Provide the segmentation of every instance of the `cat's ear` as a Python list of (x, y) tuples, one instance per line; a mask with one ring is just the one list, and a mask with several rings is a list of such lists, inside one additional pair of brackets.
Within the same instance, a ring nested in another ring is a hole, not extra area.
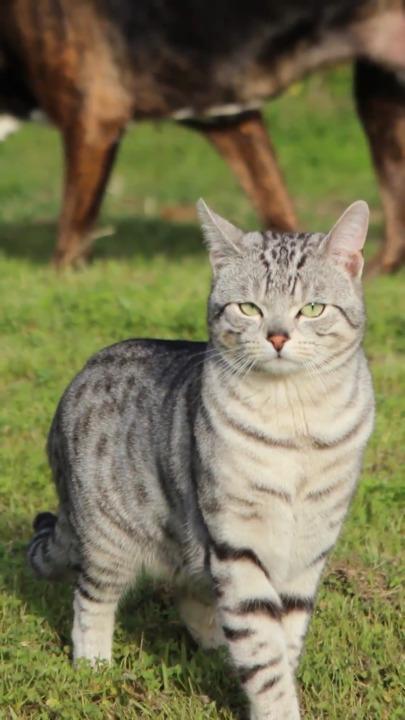
[(343, 265), (352, 277), (360, 277), (362, 272), (364, 262), (362, 254), (362, 249), (366, 240), (369, 221), (369, 208), (365, 201), (359, 200), (350, 205), (342, 215), (327, 236), (327, 244), (328, 252), (339, 264)]
[(207, 244), (211, 263), (214, 273), (231, 259), (241, 254), (241, 248), (240, 244), (243, 237), (243, 231), (233, 225), (210, 209), (203, 199), (199, 199), (196, 206), (204, 237)]

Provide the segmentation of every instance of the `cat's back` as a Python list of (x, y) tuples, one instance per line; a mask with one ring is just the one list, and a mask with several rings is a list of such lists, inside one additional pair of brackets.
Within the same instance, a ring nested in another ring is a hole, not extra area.
[(207, 343), (201, 342), (166, 340), (130, 339), (104, 348), (91, 357), (70, 384), (61, 398), (51, 426), (48, 442), (48, 453), (52, 465), (55, 447), (59, 447), (64, 453), (76, 455), (84, 448), (88, 449), (96, 437), (100, 446), (115, 435), (122, 435), (133, 420), (138, 418), (140, 431), (147, 430), (148, 417), (151, 421), (161, 412), (166, 399), (170, 394), (174, 395), (188, 380), (199, 375)]
[(122, 381), (127, 375), (136, 377), (140, 379), (145, 376), (158, 382), (168, 372), (174, 371), (183, 365), (192, 365), (196, 357), (204, 353), (206, 346), (206, 342), (200, 342), (180, 340), (152, 339), (138, 339), (134, 338), (122, 341), (102, 349), (89, 358), (83, 369), (75, 378), (75, 382), (87, 375), (95, 375), (98, 371), (102, 374), (109, 375), (118, 382)]

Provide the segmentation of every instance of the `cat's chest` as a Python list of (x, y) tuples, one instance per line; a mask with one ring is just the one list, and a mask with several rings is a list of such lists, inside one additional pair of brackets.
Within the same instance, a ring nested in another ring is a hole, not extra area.
[(224, 509), (231, 514), (235, 513), (245, 518), (256, 515), (268, 523), (272, 523), (275, 516), (283, 516), (284, 522), (300, 524), (302, 516), (314, 523), (317, 507), (309, 508), (305, 500), (307, 494), (320, 492), (328, 484), (344, 476), (349, 486), (357, 474), (363, 439), (355, 434), (350, 438), (351, 431), (356, 428), (357, 416), (362, 419), (364, 412), (364, 402), (345, 407), (335, 396), (315, 397), (312, 402), (304, 402), (301, 396), (290, 393), (273, 397), (270, 402), (264, 394), (253, 402), (229, 394), (225, 400), (225, 394), (208, 398), (205, 408), (207, 426), (214, 439), (206, 456), (206, 460), (215, 479), (215, 493)]
[(223, 458), (231, 462), (243, 463), (247, 461), (259, 473), (267, 469), (278, 468), (283, 472), (288, 465), (289, 475), (301, 476), (310, 455), (312, 463), (314, 449), (318, 446), (333, 444), (336, 438), (344, 434), (349, 426), (356, 408), (342, 406), (339, 399), (313, 396), (304, 400), (299, 395), (280, 391), (280, 396), (276, 395), (267, 397), (264, 391), (260, 397), (250, 402), (231, 395), (210, 397), (205, 407), (211, 427), (216, 439), (216, 445)]

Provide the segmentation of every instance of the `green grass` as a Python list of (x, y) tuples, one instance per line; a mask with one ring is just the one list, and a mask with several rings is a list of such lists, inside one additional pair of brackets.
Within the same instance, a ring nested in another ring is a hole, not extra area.
[[(10, 720), (150, 718), (227, 720), (241, 716), (243, 701), (223, 653), (204, 653), (194, 648), (180, 624), (168, 590), (146, 584), (126, 600), (119, 614), (114, 645), (114, 667), (93, 674), (86, 666), (75, 672), (70, 663), (71, 590), (67, 585), (54, 586), (35, 580), (26, 566), (24, 554), (35, 512), (56, 507), (43, 447), (53, 411), (63, 388), (89, 355), (102, 346), (130, 336), (204, 338), (209, 269), (191, 207), (201, 194), (220, 212), (249, 227), (258, 223), (224, 164), (198, 135), (172, 125), (143, 125), (128, 132), (112, 180), (100, 225), (113, 228), (115, 235), (98, 240), (93, 264), (84, 271), (56, 276), (47, 264), (54, 241), (61, 172), (58, 138), (51, 128), (27, 127), (0, 146), (0, 286), (1, 290), (0, 415), (1, 438), (0, 533), (1, 604), (0, 609), (0, 718)], [(405, 717), (400, 674), (400, 506), (404, 485), (405, 409), (404, 324), (405, 286), (403, 274), (371, 281), (366, 287), (369, 321), (366, 345), (374, 377), (378, 406), (376, 430), (368, 450), (360, 488), (340, 540), (326, 571), (300, 672), (301, 695), (307, 718), (317, 720), (398, 720)], [(265, 113), (289, 184), (296, 200), (303, 226), (325, 230), (349, 202), (363, 196), (372, 206), (371, 246), (381, 237), (382, 217), (365, 141), (352, 109), (346, 71), (332, 77), (319, 76), (292, 88), (287, 95), (269, 105)], [(166, 216), (184, 217), (185, 222), (167, 222)]]

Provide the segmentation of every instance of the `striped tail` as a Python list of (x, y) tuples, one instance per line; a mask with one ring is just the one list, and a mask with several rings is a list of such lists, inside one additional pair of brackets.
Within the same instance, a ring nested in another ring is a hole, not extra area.
[(34, 521), (33, 526), (35, 533), (28, 547), (27, 555), (31, 566), (37, 575), (43, 578), (53, 580), (64, 579), (69, 573), (73, 569), (70, 556), (71, 552), (71, 534), (67, 529), (66, 524), (62, 522), (60, 518), (52, 513), (48, 512), (43, 512), (38, 514)]

